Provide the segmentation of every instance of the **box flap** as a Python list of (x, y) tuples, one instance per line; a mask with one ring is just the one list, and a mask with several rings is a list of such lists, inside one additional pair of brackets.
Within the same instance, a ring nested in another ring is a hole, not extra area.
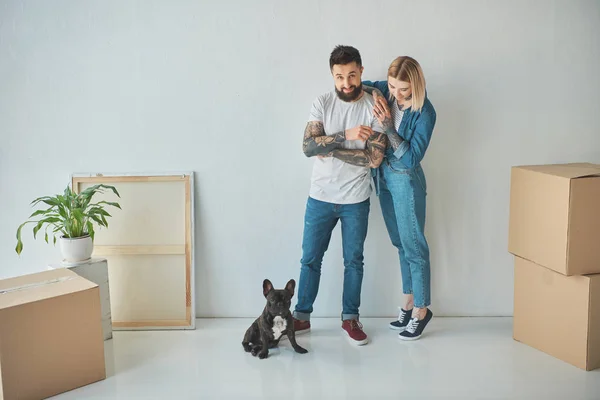
[(85, 279), (73, 272), (65, 268), (30, 274), (8, 279), (0, 280), (0, 309), (7, 308), (63, 295), (93, 288), (98, 286), (96, 284)]
[(571, 179), (594, 176), (600, 176), (600, 164), (586, 163), (569, 163), (565, 164), (530, 165), (518, 166), (512, 167), (556, 176)]

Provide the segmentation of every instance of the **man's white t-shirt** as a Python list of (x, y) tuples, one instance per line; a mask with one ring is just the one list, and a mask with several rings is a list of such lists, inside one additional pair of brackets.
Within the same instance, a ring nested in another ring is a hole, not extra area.
[[(334, 157), (327, 157), (323, 158), (315, 157), (311, 180), (310, 197), (321, 201), (338, 204), (353, 204), (361, 202), (369, 198), (372, 193), (370, 168), (353, 165), (340, 160)], [(370, 126), (374, 131), (383, 132), (382, 128), (373, 113), (374, 101), (371, 94), (364, 92), (361, 98), (353, 102), (347, 102), (340, 99), (334, 91), (319, 96), (313, 103), (310, 114), (309, 121), (319, 121), (323, 123), (325, 134), (332, 135), (360, 125)], [(360, 140), (351, 141), (347, 140), (341, 145), (346, 149), (365, 149), (366, 143)]]

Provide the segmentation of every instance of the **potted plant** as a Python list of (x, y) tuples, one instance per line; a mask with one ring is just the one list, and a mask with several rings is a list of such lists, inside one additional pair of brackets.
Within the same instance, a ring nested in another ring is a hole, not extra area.
[[(30, 215), (29, 220), (20, 225), (17, 230), (17, 244), (15, 250), (20, 255), (23, 249), (23, 243), (21, 237), (21, 230), (27, 223), (35, 223), (33, 230), (34, 240), (39, 232), (45, 225), (45, 241), (49, 244), (49, 228), (53, 237), (53, 242), (55, 246), (58, 234), (60, 250), (63, 257), (63, 263), (79, 263), (89, 260), (93, 251), (93, 242), (95, 233), (94, 224), (108, 228), (107, 217), (112, 217), (104, 208), (110, 206), (122, 209), (117, 202), (100, 201), (92, 204), (92, 197), (97, 193), (102, 193), (106, 190), (110, 190), (120, 198), (120, 195), (115, 187), (109, 185), (99, 184), (90, 187), (77, 194), (67, 185), (62, 195), (40, 197), (31, 202), (32, 207), (40, 203), (46, 204), (50, 208), (38, 210)], [(38, 221), (30, 219), (34, 217), (39, 217)]]

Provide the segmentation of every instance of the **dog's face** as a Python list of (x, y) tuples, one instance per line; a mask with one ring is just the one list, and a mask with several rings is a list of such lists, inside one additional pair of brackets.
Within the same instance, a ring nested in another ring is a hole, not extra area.
[(272, 283), (266, 278), (263, 283), (263, 293), (267, 301), (266, 309), (271, 315), (278, 316), (284, 316), (288, 314), (291, 306), (291, 300), (294, 294), (295, 286), (295, 281), (292, 279), (286, 284), (285, 289), (274, 289)]

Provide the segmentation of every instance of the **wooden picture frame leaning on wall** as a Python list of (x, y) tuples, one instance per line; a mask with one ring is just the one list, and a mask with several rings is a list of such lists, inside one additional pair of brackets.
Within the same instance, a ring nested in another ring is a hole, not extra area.
[[(111, 311), (114, 330), (195, 329), (195, 299), (194, 232), (194, 172), (178, 173), (130, 174), (73, 173), (71, 177), (72, 189), (77, 193), (89, 186), (101, 183), (110, 184), (116, 187), (121, 195), (120, 202), (123, 209), (112, 216), (108, 229), (101, 229), (96, 232), (92, 257), (102, 257), (108, 260)], [(113, 200), (109, 192), (97, 200)]]

